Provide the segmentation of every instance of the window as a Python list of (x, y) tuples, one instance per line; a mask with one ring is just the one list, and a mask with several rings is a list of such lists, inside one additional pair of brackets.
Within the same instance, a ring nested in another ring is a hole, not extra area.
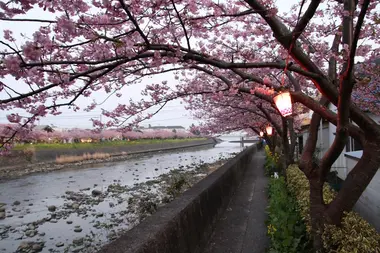
[[(346, 152), (350, 152), (355, 151), (363, 150), (363, 148), (361, 144), (357, 141), (351, 137), (350, 136), (347, 140), (346, 145)], [(335, 135), (336, 135), (336, 133), (332, 133)]]
[(303, 148), (303, 136), (299, 136), (298, 138), (299, 152), (301, 154), (302, 154)]
[(349, 152), (354, 151), (363, 150), (363, 148), (361, 144), (357, 141), (354, 139), (350, 137), (349, 137), (346, 144), (346, 152)]

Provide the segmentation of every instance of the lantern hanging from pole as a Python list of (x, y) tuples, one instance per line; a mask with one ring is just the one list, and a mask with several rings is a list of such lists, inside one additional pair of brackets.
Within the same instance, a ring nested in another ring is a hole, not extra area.
[(275, 104), (278, 109), (283, 117), (284, 117), (288, 116), (292, 114), (292, 105), (290, 93), (287, 91), (285, 92), (283, 92), (273, 98)]
[(263, 131), (260, 131), (260, 137), (263, 137), (264, 135)]
[(273, 132), (273, 130), (272, 126), (268, 125), (266, 128), (266, 132), (268, 136), (271, 136)]

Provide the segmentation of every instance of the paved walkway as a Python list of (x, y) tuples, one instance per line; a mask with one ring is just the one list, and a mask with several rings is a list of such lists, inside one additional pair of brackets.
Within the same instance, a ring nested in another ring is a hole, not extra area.
[(265, 225), (266, 215), (265, 210), (267, 206), (267, 201), (266, 188), (268, 181), (264, 174), (263, 166), (265, 157), (263, 150), (253, 155), (250, 167), (246, 173), (244, 180), (237, 190), (225, 212), (217, 224), (214, 232), (204, 253), (264, 253), (268, 245), (269, 241), (266, 235), (267, 229)]

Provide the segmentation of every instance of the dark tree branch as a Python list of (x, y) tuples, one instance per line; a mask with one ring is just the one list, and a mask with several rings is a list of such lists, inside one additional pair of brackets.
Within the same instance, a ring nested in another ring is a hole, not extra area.
[(17, 18), (0, 18), (0, 20), (4, 21), (8, 21), (13, 22), (13, 21), (24, 22), (34, 22), (51, 23), (57, 23), (57, 21), (53, 20), (47, 20), (37, 19)]
[[(35, 90), (31, 92), (25, 93), (19, 96), (9, 99), (0, 100), (0, 104), (5, 104), (14, 101), (23, 99), (37, 94), (47, 90), (51, 89), (60, 85), (64, 83), (62, 82), (58, 83), (54, 83), (43, 87), (37, 90)], [(105, 66), (101, 66), (96, 68), (90, 69), (86, 71), (73, 75), (69, 77), (69, 81), (71, 81), (83, 76), (87, 76), (92, 73), (105, 69), (113, 69), (122, 64), (126, 62), (124, 61), (120, 61)]]
[[(349, 119), (349, 106), (351, 103), (351, 97), (352, 89), (354, 84), (352, 71), (350, 71), (350, 67), (353, 63), (349, 57), (344, 64), (342, 72), (340, 76), (339, 98), (338, 103), (338, 119), (336, 133), (333, 143), (326, 152), (320, 162), (320, 177), (324, 181), (333, 164), (344, 149), (349, 135), (348, 131)], [(355, 9), (355, 4), (354, 0), (345, 0), (344, 5), (344, 11), (350, 14), (343, 17), (343, 43), (347, 45), (352, 45), (353, 39), (353, 16)]]
[(339, 44), (341, 39), (341, 36), (338, 32), (334, 37), (333, 43), (331, 49), (333, 55), (331, 56), (329, 60), (329, 64), (328, 75), (333, 84), (338, 85), (337, 74), (337, 62), (335, 57), (334, 56), (334, 55), (338, 55), (339, 48)]
[(350, 48), (349, 60), (349, 64), (348, 70), (347, 68), (348, 73), (352, 72), (354, 64), (354, 58), (356, 54), (357, 47), (359, 38), (360, 38), (360, 34), (364, 21), (365, 16), (367, 12), (370, 1), (371, 0), (364, 0), (361, 9), (360, 14), (359, 14), (352, 40)]
[(190, 68), (194, 69), (199, 70), (211, 76), (217, 77), (218, 78), (224, 82), (229, 87), (233, 86), (232, 85), (232, 82), (227, 78), (225, 76), (216, 74), (212, 71), (205, 68), (201, 67), (197, 65), (192, 65)]
[[(324, 99), (323, 103), (318, 102), (306, 95), (301, 92), (290, 92), (293, 100), (295, 102), (299, 102), (320, 115), (325, 119), (334, 125), (337, 126), (338, 122), (337, 118), (337, 114), (333, 112), (326, 107), (328, 104), (328, 100), (327, 103)], [(360, 143), (364, 143), (364, 131), (358, 127), (352, 124), (348, 124), (348, 130), (351, 136), (360, 142)]]
[(279, 135), (282, 135), (283, 133), (283, 129), (281, 128), (267, 111), (267, 110), (260, 105), (258, 105), (257, 108), (265, 115), (267, 120), (273, 125)]
[[(304, 148), (301, 157), (299, 166), (300, 168), (305, 174), (309, 179), (313, 176), (314, 176), (316, 164), (311, 164), (309, 163), (313, 161), (313, 156), (316, 150), (316, 146), (318, 138), (318, 131), (320, 122), (322, 118), (321, 115), (316, 112), (313, 112), (308, 132), (309, 134)], [(322, 107), (327, 105), (329, 101), (325, 98), (323, 96), (319, 102), (319, 103)]]
[[(294, 156), (296, 144), (296, 141), (297, 137), (294, 128), (294, 118), (292, 117), (290, 117), (286, 120), (288, 120), (288, 125), (290, 136), (290, 142), (291, 140), (290, 149), (290, 154), (292, 158), (292, 160), (294, 160)], [(293, 162), (295, 161), (290, 161)]]
[(177, 17), (178, 18), (183, 29), (186, 40), (187, 41), (188, 49), (191, 50), (190, 41), (185, 25), (180, 15), (180, 13), (179, 13), (173, 0), (171, 0), (173, 6), (176, 13)]
[[(316, 75), (312, 80), (314, 84), (323, 95), (336, 106), (338, 103), (338, 92), (335, 86), (331, 82), (303, 51), (301, 47), (296, 46), (292, 48), (291, 55), (299, 64), (303, 69)], [(256, 0), (244, 0), (255, 10), (256, 10), (272, 29), (274, 36), (284, 48), (289, 48), (291, 41), (286, 35), (290, 33), (285, 25), (276, 17), (267, 12), (263, 5)], [(350, 112), (352, 118), (363, 130), (373, 132), (380, 136), (380, 129), (376, 122), (360, 110), (357, 106), (350, 104)]]
[(191, 20), (197, 20), (210, 18), (215, 17), (239, 17), (248, 15), (258, 13), (255, 11), (250, 9), (245, 11), (244, 11), (234, 14), (222, 14), (217, 16), (213, 15), (207, 15), (199, 17), (195, 17), (189, 19)]
[(121, 5), (121, 6), (127, 14), (129, 18), (134, 25), (137, 31), (143, 39), (144, 40), (147, 47), (149, 47), (150, 43), (148, 39), (144, 33), (141, 29), (135, 18), (134, 18), (132, 14), (129, 10), (127, 6), (124, 2), (124, 0), (119, 0), (119, 2)]
[(239, 106), (235, 106), (228, 104), (222, 104), (216, 103), (213, 105), (220, 106), (229, 107), (233, 109), (236, 109), (249, 112), (267, 120), (266, 116), (263, 114), (258, 113), (257, 111), (252, 109), (240, 107)]
[(16, 53), (20, 59), (22, 63), (26, 63), (25, 62), (23, 58), (20, 53), (22, 52), (20, 51), (19, 51), (14, 48), (10, 45), (9, 44), (2, 41), (0, 41), (0, 43), (6, 46)]
[[(302, 33), (314, 15), (318, 7), (321, 2), (321, 0), (312, 0), (308, 8), (302, 17), (299, 21), (296, 26), (292, 32), (292, 38), (294, 44), (297, 39)], [(304, 4), (305, 0), (303, 0), (301, 6), (300, 12), (301, 14), (302, 6)]]
[(299, 79), (297, 79), (288, 71), (287, 70), (286, 74), (294, 89), (294, 91), (301, 91), (301, 86), (298, 80)]
[(6, 87), (7, 88), (13, 92), (18, 95), (22, 95), (21, 94), (13, 89), (7, 85), (3, 84), (5, 88)]

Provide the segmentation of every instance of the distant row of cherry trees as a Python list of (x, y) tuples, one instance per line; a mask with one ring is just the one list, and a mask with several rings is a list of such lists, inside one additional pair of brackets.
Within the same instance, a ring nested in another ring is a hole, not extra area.
[[(22, 141), (15, 138), (15, 142), (40, 143), (61, 143), (84, 142), (114, 141), (121, 140), (155, 139), (184, 138), (188, 138), (197, 137), (191, 132), (184, 129), (158, 129), (122, 131), (118, 131), (117, 129), (108, 129), (101, 131), (95, 131), (88, 129), (75, 128), (62, 131), (55, 130), (49, 126), (42, 129), (35, 129), (26, 136), (22, 137)], [(0, 138), (7, 138), (12, 132), (12, 125), (6, 124), (0, 126)]]

